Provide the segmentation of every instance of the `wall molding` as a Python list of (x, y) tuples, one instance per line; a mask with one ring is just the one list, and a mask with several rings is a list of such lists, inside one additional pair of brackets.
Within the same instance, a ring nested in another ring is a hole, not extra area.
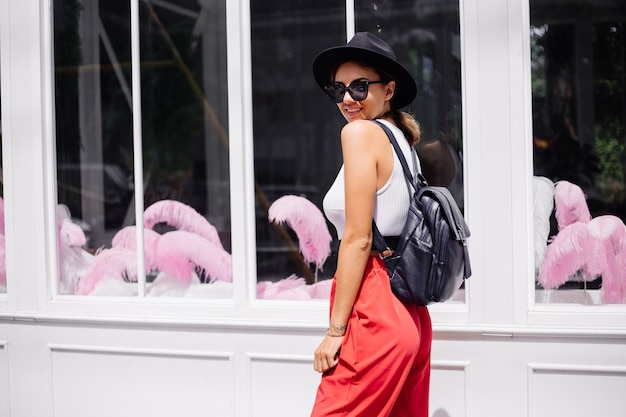
[[(273, 332), (289, 330), (295, 335), (316, 335), (326, 330), (327, 325), (326, 321), (296, 320), (291, 321), (271, 319), (231, 318), (227, 317), (194, 319), (186, 318), (153, 318), (126, 316), (128, 317), (110, 316), (84, 316), (49, 313), (38, 313), (20, 314), (0, 312), (0, 323), (36, 323), (44, 325), (55, 325), (62, 324), (78, 326), (91, 326), (95, 324), (99, 327), (130, 328), (158, 329), (167, 330), (173, 328), (178, 329), (213, 329), (217, 330)], [(456, 324), (450, 325), (433, 323), (434, 339), (482, 339), (521, 338), (576, 339), (626, 339), (626, 327), (615, 328), (601, 327), (582, 327), (578, 328), (566, 326), (526, 325), (511, 326), (501, 325), (490, 325)]]
[(471, 415), (471, 401), (472, 395), (471, 391), (472, 387), (471, 380), (471, 361), (439, 360), (431, 360), (431, 374), (435, 371), (450, 371), (461, 372), (463, 376), (463, 408), (465, 411), (465, 415)]
[[(606, 377), (617, 376), (626, 379), (626, 366), (587, 365), (573, 364), (566, 363), (562, 364), (552, 363), (527, 363), (528, 378), (527, 385), (527, 398), (528, 416), (532, 416), (535, 409), (535, 404), (538, 400), (535, 390), (536, 377), (540, 375), (549, 375), (556, 376), (560, 375), (564, 377), (578, 375), (588, 377), (592, 376), (601, 377)], [(598, 415), (602, 415), (601, 410)]]
[(569, 364), (539, 363), (528, 363), (529, 375), (532, 375), (539, 372), (550, 373), (561, 373), (565, 372), (570, 373), (582, 373), (605, 374), (622, 374), (626, 377), (626, 366), (599, 366), (591, 365)]
[(256, 361), (275, 362), (303, 363), (312, 363), (314, 359), (312, 355), (303, 355), (281, 354), (277, 354), (255, 353), (248, 352), (246, 356), (250, 362)]
[(119, 347), (92, 346), (86, 345), (58, 344), (49, 344), (47, 346), (51, 354), (55, 352), (74, 353), (92, 353), (99, 354), (122, 355), (147, 356), (156, 357), (180, 357), (187, 358), (218, 359), (230, 361), (234, 358), (234, 352), (221, 352), (172, 349), (147, 349), (141, 348)]

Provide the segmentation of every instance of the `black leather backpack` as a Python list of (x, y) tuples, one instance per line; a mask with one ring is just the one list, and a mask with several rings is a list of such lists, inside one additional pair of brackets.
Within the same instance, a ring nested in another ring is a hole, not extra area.
[(420, 174), (413, 178), (403, 154), (393, 134), (388, 127), (379, 121), (375, 121), (383, 128), (400, 160), (406, 177), (413, 189), (406, 221), (398, 242), (396, 248), (390, 248), (373, 220), (373, 245), (385, 262), (389, 274), (392, 291), (399, 299), (407, 303), (426, 305), (447, 300), (458, 290), (465, 279), (471, 277), (471, 268), (467, 244), (467, 240), (470, 235), (470, 230), (453, 197), (445, 187), (429, 186)]

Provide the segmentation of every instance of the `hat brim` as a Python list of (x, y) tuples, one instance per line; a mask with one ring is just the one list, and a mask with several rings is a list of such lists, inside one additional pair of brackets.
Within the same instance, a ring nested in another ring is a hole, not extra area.
[(313, 63), (313, 75), (318, 85), (323, 89), (331, 81), (332, 73), (338, 64), (349, 61), (356, 61), (371, 65), (372, 67), (379, 68), (391, 76), (396, 83), (396, 88), (394, 96), (391, 103), (393, 109), (398, 109), (409, 105), (415, 97), (417, 92), (417, 86), (411, 74), (401, 65), (395, 61), (380, 54), (366, 49), (353, 46), (340, 46), (327, 49), (318, 54)]

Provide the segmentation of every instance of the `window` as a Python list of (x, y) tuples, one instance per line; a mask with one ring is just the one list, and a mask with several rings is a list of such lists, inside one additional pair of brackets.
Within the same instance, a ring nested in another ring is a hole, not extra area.
[[(295, 2), (284, 0), (268, 2), (250, 2), (251, 11), (254, 130), (254, 166), (257, 207), (256, 213), (257, 275), (262, 290), (276, 283), (293, 283), (284, 294), (258, 292), (261, 298), (291, 297), (306, 300), (310, 295), (295, 283), (324, 285), (324, 281), (332, 278), (336, 268), (338, 242), (332, 224), (325, 224), (333, 238), (329, 256), (316, 264), (302, 254), (297, 233), (292, 230), (287, 222), (279, 224), (269, 221), (268, 209), (282, 197), (291, 196), (308, 209), (307, 202), (313, 203), (309, 220), (321, 215), (322, 199), (341, 167), (340, 131), (345, 121), (313, 81), (311, 66), (314, 58), (323, 49), (347, 42), (345, 3), (333, 1), (305, 1)], [(448, 186), (463, 207), (463, 144), (461, 96), (461, 52), (458, 2), (430, 2), (423, 8), (420, 1), (392, 1), (381, 3), (354, 1), (354, 21), (347, 21), (347, 27), (377, 34), (391, 44), (400, 62), (411, 71), (418, 84), (418, 95), (408, 110), (415, 114), (422, 127), (422, 142), (418, 149), (427, 178), (432, 184)], [(441, 170), (429, 162), (442, 159), (446, 161), (445, 169)], [(456, 295), (460, 301), (466, 299), (462, 290)], [(309, 292), (315, 294), (314, 285), (309, 285)]]
[[(226, 59), (226, 1), (207, 6), (192, 0), (119, 3), (70, 0), (53, 0), (56, 162), (59, 236), (58, 276), (53, 293), (62, 295), (161, 296), (232, 298), (232, 280), (227, 76)], [(417, 7), (419, 2), (392, 1), (378, 6), (358, 1), (348, 14), (344, 4), (330, 1), (250, 2), (250, 13), (256, 242), (256, 290), (258, 298), (327, 299), (328, 284), (336, 269), (337, 238), (321, 212), (322, 199), (341, 166), (339, 133), (344, 121), (312, 79), (311, 64), (316, 54), (328, 46), (346, 43), (346, 27), (375, 32), (388, 41), (418, 82), (419, 95), (409, 107), (423, 126), (422, 142), (418, 149), (427, 178), (431, 184), (448, 186), (463, 208), (463, 150), (459, 10), (457, 2)], [(332, 239), (327, 256), (312, 260), (302, 252), (297, 229), (270, 217), (269, 208), (286, 195), (306, 206), (311, 218), (317, 218)], [(281, 295), (277, 283), (296, 284), (301, 291)], [(435, 175), (429, 161), (446, 160), (444, 175)], [(457, 300), (466, 299), (462, 290)]]
[(533, 117), (535, 228), (536, 303), (625, 304), (626, 256), (626, 199), (625, 190), (626, 156), (626, 16), (620, 2), (600, 2), (532, 0), (530, 25)]
[[(416, 98), (408, 107), (408, 111), (416, 116), (421, 128), (421, 139), (416, 147), (425, 177), (430, 185), (444, 186), (448, 188), (462, 211), (464, 210), (464, 187), (461, 66), (460, 19), (459, 2), (425, 2), (415, 1), (394, 1), (381, 4), (356, 0), (356, 30), (377, 33), (391, 45), (399, 61), (410, 70), (417, 83), (418, 91)], [(465, 301), (465, 281), (461, 290), (457, 292), (449, 302)]]
[[(57, 185), (58, 191), (59, 266), (58, 293), (87, 295), (229, 297), (232, 274), (230, 255), (230, 214), (225, 13), (225, 2), (198, 2), (194, 0), (139, 2), (136, 14), (127, 2), (55, 0), (53, 4), (54, 22), (54, 71)], [(225, 287), (208, 283), (223, 283)]]
[[(336, 264), (336, 252), (315, 265), (306, 261), (300, 251), (298, 237), (287, 223), (274, 223), (269, 220), (268, 209), (282, 196), (289, 195), (299, 198), (301, 204), (312, 203), (311, 216), (323, 216), (320, 210), (324, 193), (338, 171), (341, 161), (340, 144), (335, 139), (340, 129), (341, 121), (313, 80), (311, 66), (317, 53), (330, 45), (346, 42), (345, 4), (331, 0), (295, 2), (286, 0), (269, 2), (251, 2), (254, 152), (256, 201), (257, 278), (261, 288), (270, 283), (292, 278), (311, 284), (332, 277)], [(322, 231), (328, 231), (329, 226), (323, 220)], [(265, 291), (260, 296), (266, 298)]]

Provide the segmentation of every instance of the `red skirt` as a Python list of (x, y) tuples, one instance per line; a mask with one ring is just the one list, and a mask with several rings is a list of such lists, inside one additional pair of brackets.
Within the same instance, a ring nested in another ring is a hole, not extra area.
[[(371, 257), (368, 261), (362, 282), (354, 306), (340, 352), (338, 365), (323, 374), (311, 416), (376, 417), (428, 417), (428, 409), (432, 328), (428, 308), (404, 304), (392, 293), (384, 262), (376, 257)], [(331, 292), (331, 307), (335, 296), (334, 281)]]

